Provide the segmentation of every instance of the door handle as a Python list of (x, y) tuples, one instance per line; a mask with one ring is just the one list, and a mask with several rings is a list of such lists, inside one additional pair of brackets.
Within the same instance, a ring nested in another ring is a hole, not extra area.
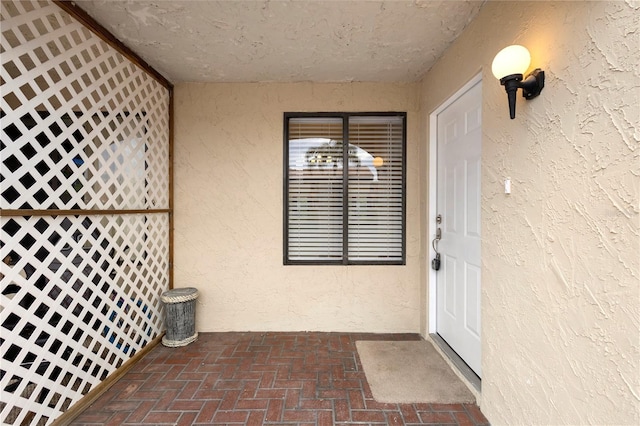
[[(437, 272), (440, 268), (440, 254), (437, 249), (437, 244), (442, 237), (442, 232), (439, 226), (436, 230), (436, 234), (434, 239), (432, 241), (432, 246), (436, 254), (435, 258), (432, 261), (432, 268)], [(439, 225), (441, 222), (441, 215), (438, 215), (436, 221)]]
[(432, 241), (432, 246), (436, 254), (434, 259), (432, 261), (431, 265), (433, 270), (437, 271), (439, 270), (441, 265), (440, 254), (437, 249), (437, 243), (441, 238), (441, 232), (440, 228), (437, 228), (435, 237)]
[(432, 246), (435, 252), (438, 254), (438, 251), (436, 246), (438, 241), (441, 240), (442, 236), (442, 232), (440, 227), (439, 226), (442, 222), (442, 216), (443, 215), (439, 214), (436, 217), (436, 223), (438, 226), (436, 230), (436, 233), (435, 237), (432, 242)]
[(436, 234), (433, 240), (432, 241), (432, 246), (435, 252), (438, 253), (437, 247), (437, 243), (441, 240), (442, 236), (441, 238), (442, 233), (441, 232), (441, 228), (437, 228), (436, 230)]

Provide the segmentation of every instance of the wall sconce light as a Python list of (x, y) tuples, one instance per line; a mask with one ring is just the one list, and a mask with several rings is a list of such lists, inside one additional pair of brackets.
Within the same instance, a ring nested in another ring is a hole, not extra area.
[(529, 51), (525, 47), (518, 45), (511, 45), (501, 50), (495, 57), (492, 64), (492, 71), (494, 75), (500, 82), (504, 86), (508, 96), (510, 115), (511, 120), (515, 118), (516, 93), (518, 88), (523, 88), (523, 97), (528, 100), (532, 99), (538, 96), (544, 87), (544, 72), (540, 68), (536, 68), (523, 79), (524, 72), (528, 69), (531, 60)]

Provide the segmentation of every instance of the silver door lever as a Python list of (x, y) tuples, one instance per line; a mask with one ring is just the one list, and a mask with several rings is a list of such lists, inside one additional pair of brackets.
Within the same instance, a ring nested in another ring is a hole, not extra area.
[(437, 243), (441, 240), (441, 228), (437, 228), (435, 237), (432, 241), (432, 246), (435, 252), (438, 253), (437, 247)]
[[(437, 255), (438, 254), (437, 245), (438, 241), (442, 238), (442, 232), (440, 227), (439, 226), (436, 230), (436, 234), (434, 239), (432, 241), (432, 246)], [(441, 214), (437, 214), (436, 219), (436, 224), (440, 225), (442, 222), (442, 216)]]
[[(436, 254), (434, 259), (432, 260), (431, 265), (433, 270), (438, 271), (441, 265), (440, 254), (437, 249), (437, 244), (439, 240), (440, 240), (442, 236), (442, 232), (439, 226), (436, 230), (435, 238), (432, 241), (432, 246)], [(436, 223), (439, 225), (442, 221), (441, 215), (437, 215), (436, 219)]]

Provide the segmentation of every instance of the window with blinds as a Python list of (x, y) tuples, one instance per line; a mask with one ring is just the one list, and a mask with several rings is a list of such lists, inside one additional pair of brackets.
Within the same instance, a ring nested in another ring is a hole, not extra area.
[(405, 264), (405, 131), (406, 113), (285, 113), (284, 256), (284, 264)]

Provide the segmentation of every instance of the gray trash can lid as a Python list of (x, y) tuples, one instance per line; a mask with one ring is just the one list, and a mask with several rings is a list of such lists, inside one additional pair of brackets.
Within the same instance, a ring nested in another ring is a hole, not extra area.
[(178, 288), (166, 291), (161, 296), (162, 302), (167, 303), (178, 303), (190, 301), (196, 299), (198, 296), (198, 289), (191, 287), (184, 288)]

